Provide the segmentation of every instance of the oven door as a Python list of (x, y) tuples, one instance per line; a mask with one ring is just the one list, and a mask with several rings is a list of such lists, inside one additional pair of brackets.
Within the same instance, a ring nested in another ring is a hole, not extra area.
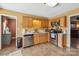
[(57, 33), (50, 33), (50, 43), (55, 44), (53, 45), (58, 46), (58, 44), (57, 41), (58, 43), (57, 38)]
[(50, 33), (50, 38), (52, 39), (56, 39), (56, 33)]

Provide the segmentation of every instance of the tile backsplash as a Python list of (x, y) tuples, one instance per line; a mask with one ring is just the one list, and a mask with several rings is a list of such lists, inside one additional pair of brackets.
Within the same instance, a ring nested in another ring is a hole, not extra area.
[(43, 28), (38, 28), (40, 29), (34, 28), (24, 28), (23, 31), (26, 32), (35, 32), (36, 29), (38, 32), (45, 32), (45, 29)]

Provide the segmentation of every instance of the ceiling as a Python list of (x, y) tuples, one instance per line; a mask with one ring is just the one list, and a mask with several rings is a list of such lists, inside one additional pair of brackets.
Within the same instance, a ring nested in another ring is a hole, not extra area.
[(79, 8), (79, 3), (60, 3), (55, 7), (51, 7), (46, 5), (42, 3), (0, 3), (0, 7), (3, 8), (16, 11), (24, 13), (29, 14), (40, 16), (48, 17), (57, 15), (70, 10), (77, 8)]

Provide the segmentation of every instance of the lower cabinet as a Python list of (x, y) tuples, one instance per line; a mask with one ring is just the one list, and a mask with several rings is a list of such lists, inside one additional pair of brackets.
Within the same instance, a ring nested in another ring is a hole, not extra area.
[(39, 34), (34, 34), (33, 38), (34, 40), (34, 44), (44, 43), (49, 41), (49, 33), (37, 33)]
[(33, 37), (34, 44), (39, 44), (40, 43), (39, 40), (40, 42), (39, 38), (39, 34), (34, 34)]
[(64, 34), (58, 33), (58, 47), (65, 48), (66, 46), (66, 34)]
[(44, 33), (39, 35), (40, 39), (40, 43), (48, 42), (48, 33)]

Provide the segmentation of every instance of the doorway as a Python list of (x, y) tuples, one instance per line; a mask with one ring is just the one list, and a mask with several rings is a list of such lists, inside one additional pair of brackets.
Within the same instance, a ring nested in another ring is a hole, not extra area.
[(2, 14), (1, 19), (1, 37), (2, 49), (9, 48), (16, 48), (16, 19), (14, 18), (8, 17), (10, 16), (3, 16)]
[(71, 16), (70, 19), (70, 27), (71, 25), (70, 29), (71, 27), (70, 31), (71, 35), (70, 34), (71, 42), (71, 47), (74, 48), (79, 48), (79, 15), (73, 15), (75, 16)]

